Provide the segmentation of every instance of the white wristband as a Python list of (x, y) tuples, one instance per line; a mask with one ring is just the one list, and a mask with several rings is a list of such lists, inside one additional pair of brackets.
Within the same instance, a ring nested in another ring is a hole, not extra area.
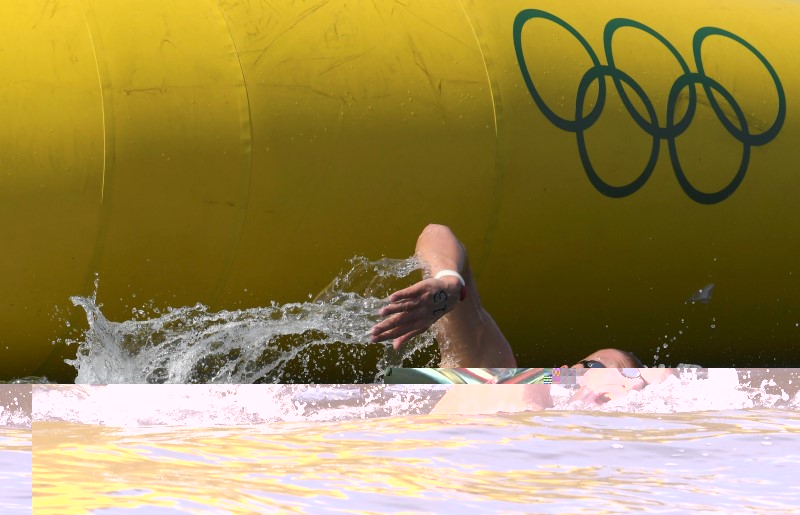
[(457, 272), (453, 270), (441, 270), (433, 277), (436, 279), (440, 279), (447, 276), (452, 276), (457, 278), (463, 287), (465, 287), (465, 281), (461, 275)]

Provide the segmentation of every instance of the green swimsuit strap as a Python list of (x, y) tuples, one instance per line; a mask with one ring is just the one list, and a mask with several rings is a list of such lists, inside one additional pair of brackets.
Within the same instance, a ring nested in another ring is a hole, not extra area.
[(550, 369), (528, 368), (390, 368), (385, 375), (385, 383), (392, 384), (548, 384), (552, 376)]

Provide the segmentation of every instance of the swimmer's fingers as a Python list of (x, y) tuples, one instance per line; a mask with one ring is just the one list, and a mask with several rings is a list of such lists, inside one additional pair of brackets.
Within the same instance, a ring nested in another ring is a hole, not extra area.
[(411, 299), (394, 301), (382, 308), (379, 313), (381, 317), (388, 317), (395, 314), (414, 311), (420, 307), (421, 299), (415, 299)]
[(440, 318), (453, 309), (459, 300), (457, 292), (460, 288), (455, 279), (453, 284), (434, 278), (421, 281), (409, 287), (394, 293), (389, 298), (389, 304), (383, 307), (379, 313), (384, 319), (373, 327), (370, 333), (371, 341), (375, 342), (393, 339), (395, 349), (399, 347), (411, 338), (426, 331)]
[[(379, 311), (380, 316), (384, 318), (400, 315), (393, 325), (398, 325), (408, 317), (417, 318), (423, 317), (430, 310), (428, 305), (434, 303), (435, 292), (434, 290), (436, 285), (430, 280), (425, 280), (405, 289), (394, 293), (388, 299), (390, 302)], [(433, 323), (431, 320), (429, 325)]]
[(432, 278), (421, 281), (407, 288), (398, 291), (389, 296), (388, 300), (390, 304), (381, 310), (381, 316), (387, 316), (396, 313), (421, 309), (430, 311), (434, 317), (434, 321), (446, 312), (451, 310), (460, 300), (461, 287), (454, 277), (450, 283), (444, 280)]
[(435, 297), (438, 292), (446, 292), (448, 297), (455, 295), (457, 298), (461, 287), (456, 278), (449, 277), (443, 279), (429, 278), (421, 281), (409, 287), (391, 294), (388, 299), (391, 303), (415, 299), (424, 300)]
[(401, 301), (412, 299), (420, 299), (428, 290), (430, 280), (423, 280), (409, 287), (391, 294), (388, 299), (390, 303), (397, 303)]
[(402, 326), (400, 327), (394, 328), (387, 331), (382, 335), (381, 340), (392, 340), (392, 345), (395, 350), (399, 350), (400, 347), (412, 338), (427, 331), (427, 327), (419, 327), (415, 329), (410, 328), (407, 326)]
[[(430, 311), (424, 302), (416, 305), (413, 309), (405, 310), (401, 308), (397, 313), (391, 314), (373, 327), (370, 333), (372, 342), (384, 341), (392, 339), (396, 340), (393, 345), (397, 348), (410, 338), (426, 331), (433, 325), (437, 318), (431, 315)], [(399, 304), (405, 304), (402, 300)], [(407, 303), (404, 307), (408, 307)]]
[(400, 347), (412, 338), (425, 332), (426, 332), (427, 328), (425, 329), (419, 329), (405, 334), (393, 340), (392, 345), (395, 350), (399, 350)]
[(423, 315), (424, 311), (418, 310), (414, 312), (403, 312), (389, 317), (374, 326), (370, 332), (371, 337), (371, 341), (375, 342), (387, 340), (400, 337), (407, 333), (414, 332), (418, 334), (426, 330), (432, 324), (425, 320)]

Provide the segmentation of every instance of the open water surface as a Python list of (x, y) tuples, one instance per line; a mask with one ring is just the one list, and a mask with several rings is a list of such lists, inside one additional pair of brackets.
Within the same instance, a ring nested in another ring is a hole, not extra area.
[(27, 385), (0, 385), (0, 513), (12, 515), (31, 514), (31, 481), (32, 477), (31, 426), (31, 387)]
[(32, 472), (31, 429), (7, 428), (0, 426), (0, 513), (13, 515), (18, 514), (31, 513), (31, 476)]
[[(797, 392), (798, 370), (683, 370), (680, 376), (591, 410), (575, 410), (569, 403), (570, 390), (553, 386), (556, 408), (544, 411), (476, 416), (434, 416), (426, 414), (449, 387), (400, 385), (112, 385), (108, 386), (34, 385), (33, 497), (35, 513), (303, 513), (393, 514), (430, 513), (800, 513), (800, 488), (794, 471), (800, 470), (800, 397)], [(484, 385), (477, 388), (496, 388), (500, 396), (504, 385)]]
[[(0, 417), (0, 513), (29, 512), (32, 494), (35, 514), (312, 513), (384, 514), (389, 513), (800, 513), (800, 495), (794, 471), (800, 469), (800, 377), (797, 370), (685, 368), (678, 377), (592, 409), (570, 403), (571, 390), (553, 386), (556, 407), (545, 411), (475, 416), (428, 416), (447, 386), (237, 384), (241, 383), (319, 382), (318, 363), (327, 363), (332, 374), (346, 382), (378, 382), (385, 367), (436, 365), (435, 343), (428, 334), (397, 354), (388, 345), (364, 343), (384, 298), (418, 266), (413, 260), (372, 262), (356, 259), (351, 270), (338, 277), (314, 300), (255, 309), (215, 313), (200, 305), (169, 309), (155, 315), (135, 310), (130, 321), (109, 322), (93, 297), (73, 299), (85, 311), (91, 328), (75, 340), (77, 385), (48, 384), (48, 378), (24, 378), (42, 384), (6, 385), (29, 390), (8, 398)], [(669, 365), (670, 340), (655, 350), (654, 360)]]

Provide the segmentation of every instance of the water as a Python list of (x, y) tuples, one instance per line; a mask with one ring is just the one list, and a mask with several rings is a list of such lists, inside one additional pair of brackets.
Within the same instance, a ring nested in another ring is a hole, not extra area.
[[(415, 337), (397, 352), (387, 343), (370, 343), (369, 330), (379, 320), (378, 311), (385, 303), (388, 295), (419, 280), (420, 263), (413, 258), (369, 260), (354, 256), (348, 270), (340, 274), (316, 297), (303, 302), (277, 303), (257, 308), (214, 312), (203, 304), (163, 309), (154, 306), (152, 301), (131, 309), (132, 318), (119, 322), (108, 320), (97, 300), (97, 289), (103, 287), (96, 281), (94, 294), (88, 297), (72, 297), (72, 302), (84, 311), (89, 326), (84, 333), (63, 342), (72, 347), (76, 358), (65, 360), (75, 370), (76, 376), (60, 377), (34, 377), (17, 378), (14, 382), (25, 383), (73, 382), (80, 384), (245, 384), (260, 383), (281, 384), (380, 383), (387, 367), (437, 367), (441, 357), (431, 332)], [(671, 352), (693, 344), (681, 340), (688, 325), (681, 319), (677, 329), (668, 331), (655, 342), (654, 350), (638, 348), (639, 357), (647, 361), (649, 352), (654, 352), (651, 365), (662, 367), (680, 366), (670, 359)], [(557, 365), (581, 356), (564, 349)], [(524, 343), (514, 347), (519, 352), (525, 351)]]
[[(426, 416), (448, 386), (326, 385), (33, 385), (34, 474), (33, 491), (35, 513), (509, 513), (800, 513), (800, 489), (794, 472), (800, 468), (800, 395), (797, 391), (799, 371), (684, 370), (680, 376), (593, 410), (576, 410), (569, 400), (571, 390), (553, 387), (556, 408), (544, 411), (476, 416)], [(479, 387), (503, 390), (502, 385)]]
[(32, 471), (31, 450), (31, 429), (4, 428), (0, 424), (0, 512), (6, 514), (22, 514), (31, 512), (31, 475)]
[(163, 428), (125, 429), (64, 423), (37, 423), (34, 506), (38, 513), (211, 513), (531, 513), (534, 504), (536, 513), (625, 513), (797, 513), (800, 494), (794, 473), (800, 463), (800, 417), (793, 413), (759, 410), (655, 416), (573, 413), (533, 414), (459, 418), (411, 417), (330, 423), (286, 423), (249, 427)]
[(78, 346), (76, 359), (67, 361), (77, 370), (76, 383), (99, 384), (122, 383), (310, 383), (328, 382), (367, 383), (380, 379), (386, 368), (394, 366), (432, 366), (437, 360), (436, 346), (430, 334), (420, 336), (398, 353), (390, 345), (369, 343), (368, 331), (379, 319), (377, 313), (391, 292), (416, 280), (418, 276), (408, 277), (420, 267), (415, 259), (370, 261), (356, 257), (351, 260), (351, 268), (335, 278), (329, 286), (313, 300), (244, 310), (213, 312), (201, 304), (170, 309), (149, 318), (145, 310), (134, 309), (135, 317), (122, 323), (107, 320), (94, 297), (73, 297), (73, 302), (85, 310), (90, 327), (82, 337), (71, 343)]
[(31, 387), (26, 385), (0, 385), (0, 513), (13, 515), (31, 513), (31, 483), (32, 465), (31, 442)]
[[(794, 473), (800, 466), (800, 371), (757, 369), (686, 369), (677, 377), (589, 410), (570, 401), (571, 390), (553, 386), (555, 408), (546, 411), (476, 416), (433, 416), (426, 414), (446, 392), (447, 386), (226, 384), (233, 383), (317, 382), (327, 374), (347, 383), (379, 380), (385, 367), (436, 364), (435, 342), (427, 335), (399, 354), (386, 345), (364, 343), (385, 296), (408, 281), (418, 266), (413, 260), (357, 260), (314, 300), (248, 310), (213, 312), (198, 304), (150, 314), (143, 311), (127, 322), (109, 322), (94, 297), (73, 299), (86, 313), (91, 328), (77, 341), (77, 385), (8, 385), (19, 390), (6, 396), (0, 418), (0, 512), (29, 514), (32, 495), (35, 514), (210, 513), (626, 513), (800, 513), (800, 493)], [(201, 383), (205, 384), (123, 384), (119, 383)]]

